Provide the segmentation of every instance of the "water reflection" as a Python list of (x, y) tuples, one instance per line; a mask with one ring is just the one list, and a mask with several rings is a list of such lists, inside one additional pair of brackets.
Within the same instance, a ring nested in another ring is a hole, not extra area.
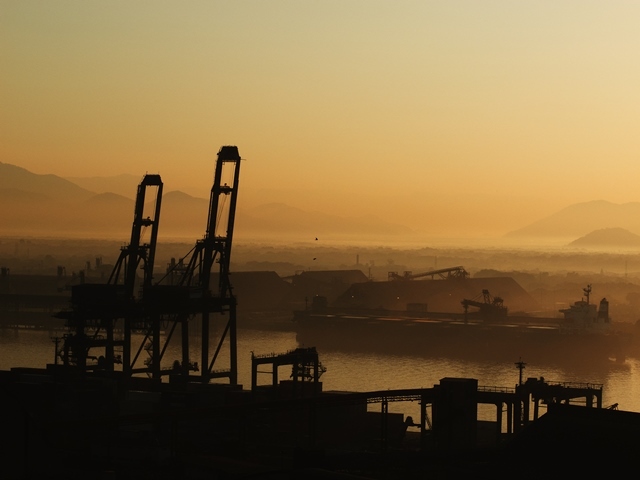
[[(367, 391), (406, 388), (432, 387), (445, 377), (477, 378), (481, 386), (515, 387), (519, 374), (514, 362), (502, 363), (429, 358), (403, 355), (340, 352), (342, 351), (319, 351), (321, 360), (327, 371), (321, 378), (324, 390)], [(640, 360), (628, 359), (623, 363), (611, 363), (566, 366), (554, 365), (542, 366), (527, 364), (522, 377), (543, 377), (548, 380), (562, 382), (585, 382), (604, 385), (603, 400), (605, 406), (618, 403), (621, 410), (640, 412)], [(0, 369), (5, 370), (15, 367), (42, 367), (54, 361), (54, 343), (52, 339), (58, 332), (0, 329)], [(282, 353), (298, 347), (294, 332), (250, 330), (240, 330), (238, 336), (238, 382), (248, 389), (251, 383), (251, 354)], [(180, 340), (176, 338), (169, 346), (163, 360), (163, 367), (169, 367), (175, 359), (181, 359)], [(192, 338), (191, 359), (198, 361), (200, 355), (198, 338)], [(228, 354), (223, 347), (220, 357), (221, 364), (219, 368), (224, 368)], [(403, 404), (401, 410), (393, 405), (390, 410), (409, 412)], [(287, 378), (286, 372), (282, 372), (279, 378)]]

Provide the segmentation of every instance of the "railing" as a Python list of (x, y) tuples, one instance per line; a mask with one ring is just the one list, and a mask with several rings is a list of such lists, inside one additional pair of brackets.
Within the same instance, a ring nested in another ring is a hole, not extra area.
[(551, 386), (558, 386), (566, 388), (580, 389), (589, 390), (603, 390), (603, 384), (588, 383), (574, 382), (564, 382), (546, 381), (547, 384)]
[(273, 353), (261, 354), (257, 355), (252, 352), (252, 358), (256, 359), (273, 358), (281, 357), (285, 356), (303, 354), (316, 354), (315, 346), (308, 348), (298, 348), (289, 350), (284, 353)]
[(485, 392), (506, 393), (515, 393), (515, 388), (508, 387), (490, 386), (478, 386), (478, 392)]

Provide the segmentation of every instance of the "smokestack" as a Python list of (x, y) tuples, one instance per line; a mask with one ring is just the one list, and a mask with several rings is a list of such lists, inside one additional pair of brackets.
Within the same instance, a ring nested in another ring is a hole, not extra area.
[(605, 299), (607, 298), (603, 298), (600, 302), (598, 313), (598, 320), (601, 320), (608, 324), (609, 321), (609, 302)]

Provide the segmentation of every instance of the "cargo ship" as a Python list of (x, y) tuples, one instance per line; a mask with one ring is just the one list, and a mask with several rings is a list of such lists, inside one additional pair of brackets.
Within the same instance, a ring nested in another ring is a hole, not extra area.
[[(309, 308), (294, 312), (298, 344), (317, 346), (324, 349), (395, 352), (400, 354), (507, 361), (525, 359), (530, 362), (545, 363), (608, 361), (623, 361), (627, 355), (630, 339), (612, 328), (608, 302), (605, 297), (597, 305), (590, 302), (591, 284), (583, 289), (584, 297), (567, 308), (559, 310), (563, 318), (545, 318), (522, 315), (510, 316), (500, 297), (492, 297), (487, 290), (483, 291), (484, 301), (460, 300), (464, 311), (457, 313), (441, 313), (421, 311), (416, 308), (405, 311), (395, 311), (368, 309), (349, 309), (330, 307), (322, 296), (314, 298)], [(477, 311), (468, 312), (470, 307), (478, 307)]]

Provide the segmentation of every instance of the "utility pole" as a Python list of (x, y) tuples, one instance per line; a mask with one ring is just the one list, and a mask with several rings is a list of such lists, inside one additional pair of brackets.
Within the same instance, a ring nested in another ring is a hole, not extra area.
[(521, 357), (520, 360), (517, 362), (515, 364), (519, 370), (519, 386), (522, 386), (523, 382), (523, 371), (526, 365), (526, 363), (521, 360)]

